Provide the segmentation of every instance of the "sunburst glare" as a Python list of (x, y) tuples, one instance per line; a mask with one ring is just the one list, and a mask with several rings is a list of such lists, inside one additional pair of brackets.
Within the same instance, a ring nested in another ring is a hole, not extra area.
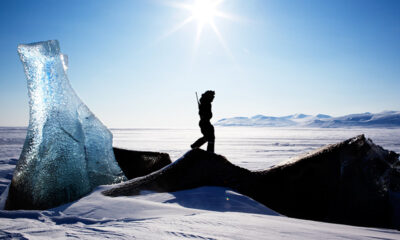
[(215, 2), (210, 0), (197, 0), (191, 7), (192, 14), (194, 18), (198, 21), (199, 24), (210, 23), (212, 22), (214, 17), (216, 14), (216, 8), (219, 2)]
[(224, 0), (195, 0), (188, 4), (174, 3), (169, 5), (177, 8), (186, 10), (191, 12), (191, 15), (178, 24), (170, 31), (162, 38), (164, 38), (179, 30), (185, 26), (189, 23), (196, 21), (197, 23), (197, 31), (194, 46), (196, 54), (199, 43), (200, 38), (204, 27), (207, 25), (213, 30), (216, 35), (219, 42), (229, 57), (233, 58), (233, 56), (216, 25), (214, 20), (216, 17), (229, 19), (231, 20), (235, 18), (229, 14), (220, 11), (218, 8)]

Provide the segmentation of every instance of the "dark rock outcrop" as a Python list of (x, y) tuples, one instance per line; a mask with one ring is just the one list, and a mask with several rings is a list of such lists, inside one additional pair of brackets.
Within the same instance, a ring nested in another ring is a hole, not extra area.
[(264, 171), (253, 172), (230, 163), (225, 157), (203, 151), (198, 149), (190, 151), (181, 158), (168, 166), (144, 177), (133, 179), (102, 193), (108, 196), (136, 195), (142, 190), (151, 190), (159, 192), (174, 191), (204, 186), (222, 186), (231, 188), (254, 199), (280, 213), (291, 217), (364, 226), (394, 228), (399, 228), (400, 214), (400, 167), (399, 156), (376, 145), (362, 135), (337, 144), (327, 146), (307, 155)]
[(128, 179), (132, 179), (137, 177), (144, 176), (150, 173), (160, 169), (166, 166), (171, 163), (170, 156), (166, 153), (153, 152), (141, 151), (137, 151), (129, 150), (118, 148), (113, 147), (114, 154), (119, 166), (122, 170), (125, 175)]

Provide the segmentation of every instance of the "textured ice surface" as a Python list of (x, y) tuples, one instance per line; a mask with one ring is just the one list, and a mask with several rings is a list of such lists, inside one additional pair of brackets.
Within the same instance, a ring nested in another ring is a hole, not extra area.
[(58, 41), (53, 40), (23, 45), (18, 45), (18, 51), (27, 77), (30, 112), (30, 121), (24, 146), (13, 177), (6, 205), (6, 209), (43, 209), (53, 207), (79, 198), (88, 193), (95, 187), (99, 185), (116, 183), (123, 181), (125, 177), (115, 160), (112, 148), (112, 134), (90, 111), (85, 104), (81, 101), (72, 88), (66, 75), (67, 63), (65, 56), (61, 54)]

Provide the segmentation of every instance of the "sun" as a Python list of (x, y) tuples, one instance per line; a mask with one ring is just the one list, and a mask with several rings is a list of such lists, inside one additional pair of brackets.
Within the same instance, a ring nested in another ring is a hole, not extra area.
[(217, 12), (216, 8), (219, 2), (208, 0), (196, 0), (192, 6), (191, 7), (192, 16), (197, 20), (199, 24), (203, 24), (207, 23), (209, 24), (213, 22), (213, 19)]
[(195, 42), (195, 53), (198, 47), (200, 38), (204, 27), (207, 26), (211, 27), (211, 28), (216, 35), (220, 43), (228, 55), (232, 58), (232, 55), (220, 32), (215, 23), (215, 18), (223, 18), (231, 20), (236, 20), (236, 18), (229, 14), (223, 12), (219, 10), (219, 6), (225, 1), (223, 0), (193, 0), (188, 4), (178, 3), (174, 3), (170, 5), (173, 7), (186, 10), (190, 12), (190, 16), (181, 22), (165, 35), (161, 38), (164, 38), (186, 26), (189, 23), (193, 22), (197, 22), (197, 28)]

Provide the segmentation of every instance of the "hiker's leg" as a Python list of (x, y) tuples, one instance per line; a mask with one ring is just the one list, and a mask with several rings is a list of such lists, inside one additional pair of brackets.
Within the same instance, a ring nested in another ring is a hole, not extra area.
[(199, 138), (196, 142), (194, 142), (191, 146), (192, 149), (201, 147), (206, 141), (206, 138), (204, 137)]
[(214, 128), (210, 123), (208, 127), (207, 125), (207, 134), (205, 135), (206, 139), (208, 142), (207, 151), (213, 153), (214, 153), (215, 143), (215, 139)]
[(214, 153), (214, 143), (215, 145), (214, 141), (208, 141), (207, 150), (208, 152), (213, 153)]

